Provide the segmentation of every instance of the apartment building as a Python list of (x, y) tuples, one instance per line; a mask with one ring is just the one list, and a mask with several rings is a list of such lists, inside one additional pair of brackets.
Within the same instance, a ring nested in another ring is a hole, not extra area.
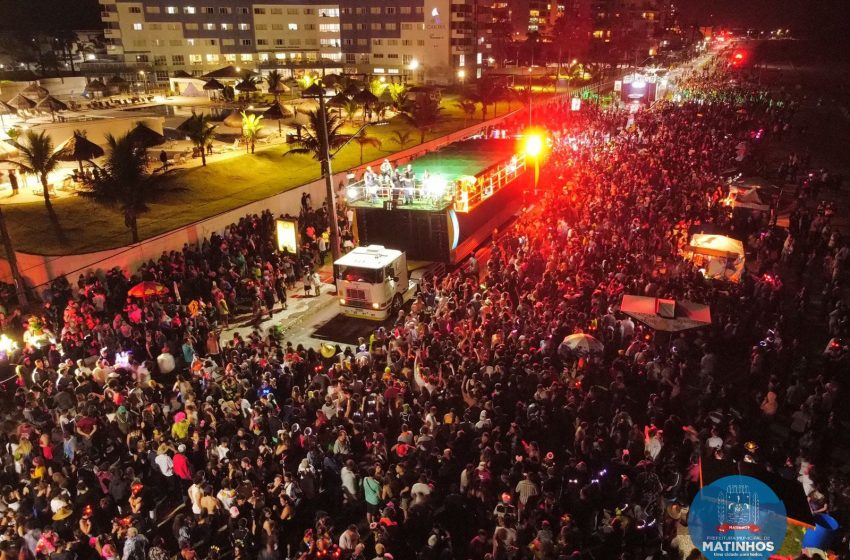
[(334, 2), (307, 0), (268, 0), (261, 2), (244, 0), (100, 0), (109, 56), (129, 66), (147, 69), (154, 80), (164, 81), (177, 70), (199, 75), (228, 64), (255, 69), (275, 67), (291, 71), (333, 61), (348, 72), (376, 76), (412, 78), (417, 81), (446, 83), (464, 76), (474, 76), (485, 61), (481, 14), (490, 3), (483, 0), (341, 0)]
[(267, 67), (294, 68), (323, 60), (341, 62), (342, 58), (338, 4), (323, 2), (276, 0), (260, 3), (243, 0), (146, 0), (142, 1), (100, 0), (108, 55), (132, 67), (148, 68), (153, 79), (164, 81), (177, 70), (199, 75), (229, 64), (253, 69)]

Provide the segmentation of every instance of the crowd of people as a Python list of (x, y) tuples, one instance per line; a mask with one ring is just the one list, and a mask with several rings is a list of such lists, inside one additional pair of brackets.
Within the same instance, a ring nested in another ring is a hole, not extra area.
[[(809, 195), (798, 198), (787, 233), (766, 223), (738, 217), (724, 204), (723, 172), (733, 163), (739, 142), (755, 142), (752, 132), (792, 122), (796, 104), (756, 90), (745, 81), (730, 85), (724, 67), (711, 65), (682, 78), (691, 98), (678, 103), (662, 102), (636, 113), (552, 103), (538, 117), (553, 138), (535, 204), (505, 231), (495, 232), (480, 271), (458, 270), (423, 281), (410, 308), (354, 347), (317, 349), (290, 345), (276, 332), (223, 335), (236, 313), (273, 313), (321, 261), (326, 213), (304, 200), (300, 225), (314, 247), (297, 258), (276, 250), (273, 215), (249, 216), (202, 243), (165, 254), (129, 278), (119, 270), (54, 284), (45, 296), (43, 311), (25, 324), (28, 343), (19, 354), (10, 417), (2, 434), (2, 558), (205, 559), (440, 559), (499, 560), (585, 558), (700, 558), (687, 534), (688, 505), (699, 488), (699, 460), (748, 460), (803, 484), (813, 512), (837, 512), (844, 488), (828, 444), (841, 428), (837, 402), (845, 390), (847, 310), (843, 289), (849, 251)], [(678, 255), (692, 227), (706, 227), (746, 237), (753, 263), (740, 284), (710, 282)], [(666, 337), (618, 312), (623, 293), (710, 303), (714, 323), (708, 328)], [(811, 290), (821, 289), (831, 339), (825, 351), (810, 352)], [(604, 351), (587, 355), (568, 352), (559, 342), (573, 333), (588, 333), (604, 344)], [(148, 280), (167, 287), (168, 296), (128, 298), (131, 285)]]

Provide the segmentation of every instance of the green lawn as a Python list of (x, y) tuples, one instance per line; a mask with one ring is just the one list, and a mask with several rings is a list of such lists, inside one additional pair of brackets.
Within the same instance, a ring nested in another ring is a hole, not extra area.
[[(308, 156), (284, 156), (288, 146), (282, 145), (261, 150), (256, 153), (176, 172), (172, 181), (181, 189), (170, 193), (139, 220), (140, 237), (148, 238), (205, 218), (296, 187), (320, 178), (319, 164)], [(33, 254), (56, 255), (90, 252), (123, 246), (130, 242), (129, 231), (125, 228), (123, 217), (115, 210), (78, 197), (55, 200), (54, 206), (69, 241), (64, 247), (58, 243), (47, 219), (44, 203), (6, 205), (4, 209), (11, 237), (17, 250)], [(394, 130), (408, 130), (402, 123), (393, 122), (387, 125), (368, 127), (367, 134), (381, 138), (382, 148), (365, 147), (364, 161), (373, 160), (401, 150), (400, 146), (391, 140)], [(455, 106), (456, 97), (444, 96), (445, 121), (428, 135), (426, 140), (443, 136), (480, 120), (480, 111), (474, 119), (466, 120), (462, 111)], [(352, 142), (333, 159), (334, 172), (339, 172), (360, 164), (360, 146)], [(419, 139), (419, 132), (411, 129), (411, 137), (405, 149), (415, 146)], [(499, 103), (499, 115), (507, 111), (506, 103)], [(277, 128), (271, 121), (265, 126)], [(488, 116), (494, 115), (491, 107)]]

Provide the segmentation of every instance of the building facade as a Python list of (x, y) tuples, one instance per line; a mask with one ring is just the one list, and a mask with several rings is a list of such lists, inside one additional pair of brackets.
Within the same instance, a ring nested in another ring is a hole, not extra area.
[(160, 83), (179, 70), (198, 76), (227, 64), (253, 69), (281, 68), (285, 75), (330, 62), (348, 72), (375, 76), (411, 78), (417, 81), (445, 83), (475, 75), (485, 62), (484, 13), (489, 3), (482, 0), (339, 0), (335, 2), (308, 0), (268, 0), (261, 2), (244, 0), (100, 0), (108, 56), (130, 68), (138, 68)]

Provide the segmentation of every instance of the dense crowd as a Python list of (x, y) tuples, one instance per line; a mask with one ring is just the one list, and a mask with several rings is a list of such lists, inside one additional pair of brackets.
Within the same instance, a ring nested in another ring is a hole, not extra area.
[[(311, 249), (298, 258), (276, 250), (273, 215), (250, 216), (195, 246), (161, 255), (130, 278), (118, 270), (80, 277), (75, 286), (58, 280), (45, 297), (44, 311), (26, 324), (28, 344), (19, 355), (13, 417), (2, 434), (2, 557), (125, 560), (192, 558), (492, 559), (629, 558), (700, 558), (687, 534), (687, 506), (699, 488), (699, 458), (753, 461), (804, 485), (812, 510), (835, 512), (843, 490), (827, 444), (840, 428), (836, 405), (845, 390), (840, 374), (846, 366), (847, 309), (842, 288), (849, 250), (814, 203), (818, 177), (807, 177), (785, 233), (767, 220), (734, 214), (725, 203), (723, 172), (733, 164), (739, 142), (773, 141), (771, 132), (756, 140), (752, 131), (782, 129), (792, 120), (796, 104), (729, 81), (722, 68), (711, 66), (682, 79), (692, 98), (631, 113), (553, 103), (539, 117), (553, 139), (535, 205), (505, 231), (496, 232), (482, 262), (423, 282), (411, 307), (357, 346), (325, 353), (288, 344), (277, 331), (221, 337), (235, 313), (261, 317), (286, 304), (288, 290), (313, 289), (315, 268), (327, 250), (325, 212), (304, 199), (300, 223)], [(747, 239), (751, 270), (739, 285), (709, 281), (678, 255), (692, 228), (708, 227)], [(652, 331), (618, 311), (622, 294), (648, 295), (710, 304), (714, 321), (710, 328), (670, 336)], [(804, 336), (812, 289), (821, 289), (831, 342), (812, 354)], [(566, 352), (559, 342), (572, 333), (589, 333), (604, 344), (604, 351), (588, 355)], [(140, 281), (157, 282), (169, 290), (166, 296), (128, 297), (128, 288)]]

